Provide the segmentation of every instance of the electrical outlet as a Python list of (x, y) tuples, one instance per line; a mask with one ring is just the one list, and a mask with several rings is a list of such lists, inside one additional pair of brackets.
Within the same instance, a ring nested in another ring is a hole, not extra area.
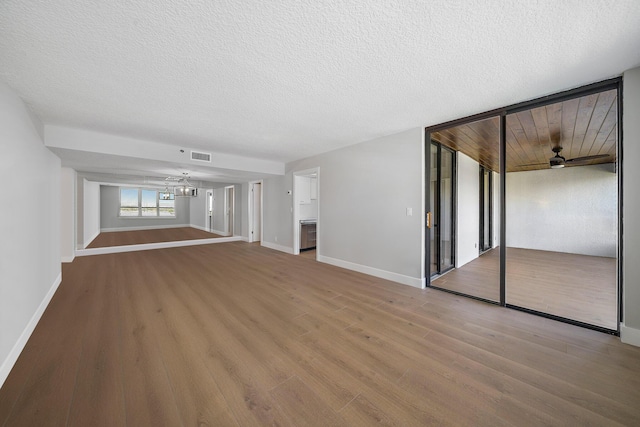
[(275, 242), (278, 242), (278, 238), (279, 237), (275, 236)]
[(412, 209), (411, 207), (407, 207), (406, 210), (406, 216), (412, 216)]

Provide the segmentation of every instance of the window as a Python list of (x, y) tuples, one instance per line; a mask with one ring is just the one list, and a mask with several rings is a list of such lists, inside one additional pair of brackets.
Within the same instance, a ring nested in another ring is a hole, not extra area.
[(126, 188), (120, 188), (120, 202), (119, 217), (158, 217), (175, 218), (175, 201), (174, 194), (168, 194), (150, 189)]

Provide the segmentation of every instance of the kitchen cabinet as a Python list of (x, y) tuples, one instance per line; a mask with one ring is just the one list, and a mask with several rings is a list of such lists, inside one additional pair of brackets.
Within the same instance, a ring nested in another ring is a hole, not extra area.
[(310, 249), (314, 249), (316, 246), (316, 223), (301, 222), (300, 243), (300, 250)]
[(299, 186), (296, 191), (299, 191), (299, 198), (300, 204), (310, 204), (312, 200), (317, 200), (317, 177), (311, 177), (303, 176), (299, 178)]
[(316, 200), (317, 198), (317, 177), (311, 177), (310, 180), (310, 199), (312, 200)]
[(299, 178), (299, 198), (300, 204), (310, 204), (311, 202), (310, 182), (310, 178), (304, 176)]

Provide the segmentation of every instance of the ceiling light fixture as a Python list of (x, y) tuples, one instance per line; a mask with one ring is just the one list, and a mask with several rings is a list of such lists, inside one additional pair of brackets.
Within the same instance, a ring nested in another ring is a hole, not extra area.
[(177, 197), (197, 197), (197, 188), (190, 184), (188, 180), (188, 173), (184, 172), (182, 177), (178, 181), (177, 185), (174, 188), (174, 195)]
[(169, 186), (169, 181), (173, 181), (175, 180), (170, 177), (166, 177), (168, 178), (165, 178), (165, 188), (164, 192), (160, 193), (160, 196), (161, 200), (171, 200), (175, 197), (172, 191), (170, 191)]
[(172, 177), (170, 176), (165, 178), (165, 187), (164, 191), (160, 193), (160, 198), (163, 200), (172, 200), (176, 197), (197, 197), (197, 188), (188, 181), (188, 173), (184, 172), (182, 177)]

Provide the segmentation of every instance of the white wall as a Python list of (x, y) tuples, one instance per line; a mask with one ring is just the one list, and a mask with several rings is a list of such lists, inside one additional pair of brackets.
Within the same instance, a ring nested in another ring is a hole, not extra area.
[[(263, 245), (291, 251), (293, 246), (292, 195), (287, 194), (293, 187), (293, 172), (319, 167), (322, 172), (319, 179), (318, 248), (318, 260), (327, 262), (419, 287), (423, 285), (424, 171), (424, 129), (418, 128), (377, 139), (288, 164), (286, 176), (265, 179), (263, 190), (264, 216)], [(406, 216), (407, 207), (413, 210), (413, 216)]]
[(507, 247), (525, 248), (597, 256), (616, 257), (617, 245), (617, 176), (613, 172), (612, 165), (597, 165), (508, 173), (506, 177), (507, 200), (506, 215), (508, 220), (507, 233)]
[(83, 237), (84, 247), (86, 247), (91, 241), (97, 237), (100, 232), (100, 185), (95, 182), (91, 182), (84, 179), (83, 188), (83, 203), (84, 207), (83, 212)]
[(6, 84), (0, 83), (0, 146), (2, 150), (0, 157), (0, 180), (5, 188), (21, 188), (20, 192), (13, 192), (0, 209), (0, 387), (7, 376), (61, 280), (60, 198), (61, 192), (61, 161), (44, 146), (40, 135), (41, 125), (32, 117), (19, 97)]
[(61, 170), (61, 184), (60, 203), (61, 207), (60, 224), (61, 250), (61, 256), (62, 262), (70, 262), (74, 260), (76, 245), (76, 228), (75, 224), (76, 206), (76, 184), (77, 174), (75, 170), (63, 167)]
[(640, 212), (640, 192), (638, 188), (640, 184), (640, 168), (638, 164), (640, 160), (640, 67), (624, 73), (623, 79), (623, 139), (622, 175), (623, 179), (623, 283), (624, 324), (621, 328), (621, 337), (623, 342), (627, 342), (640, 346), (640, 222), (638, 213)]
[(478, 257), (479, 253), (478, 243), (479, 237), (479, 193), (480, 189), (479, 184), (479, 164), (474, 160), (459, 151), (456, 156), (458, 160), (457, 167), (457, 224), (456, 267), (460, 267)]

